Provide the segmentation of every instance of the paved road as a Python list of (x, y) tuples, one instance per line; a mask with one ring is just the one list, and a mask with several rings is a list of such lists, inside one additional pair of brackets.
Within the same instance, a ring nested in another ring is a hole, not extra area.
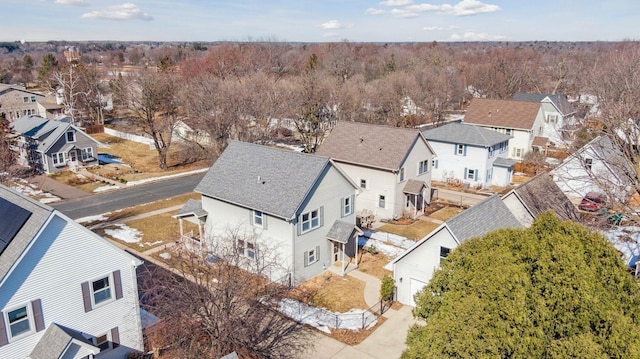
[(54, 203), (51, 205), (71, 218), (76, 219), (88, 216), (96, 215), (155, 201), (191, 192), (204, 176), (204, 173), (200, 174), (166, 180), (114, 191), (93, 195), (89, 197)]

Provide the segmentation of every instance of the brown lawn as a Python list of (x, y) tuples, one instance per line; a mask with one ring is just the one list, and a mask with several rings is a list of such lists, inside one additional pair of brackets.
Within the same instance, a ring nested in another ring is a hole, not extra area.
[(390, 275), (393, 273), (387, 270), (382, 267), (390, 262), (389, 258), (383, 254), (379, 253), (374, 255), (366, 251), (360, 251), (360, 256), (358, 266), (358, 270), (364, 273), (371, 275), (380, 279), (386, 275)]
[(391, 224), (386, 224), (376, 229), (377, 230), (403, 236), (409, 239), (416, 240), (423, 238), (425, 236), (438, 226), (439, 224), (427, 221), (421, 220), (417, 220), (411, 224), (407, 225)]
[(364, 291), (365, 283), (355, 278), (348, 276), (342, 277), (329, 272), (327, 272), (312, 278), (297, 288), (309, 295), (309, 301), (315, 306), (325, 308), (331, 311), (338, 312), (346, 312), (354, 308), (367, 309), (368, 307), (364, 299)]
[(439, 219), (437, 220), (445, 221), (449, 219), (462, 212), (464, 209), (459, 207), (453, 206), (447, 206), (429, 215), (430, 218)]

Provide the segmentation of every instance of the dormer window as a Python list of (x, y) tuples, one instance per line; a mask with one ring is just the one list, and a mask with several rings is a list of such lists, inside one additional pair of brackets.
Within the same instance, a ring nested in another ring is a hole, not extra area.
[(71, 142), (75, 142), (76, 138), (75, 137), (75, 131), (71, 130), (70, 130), (66, 132), (66, 139), (68, 143)]

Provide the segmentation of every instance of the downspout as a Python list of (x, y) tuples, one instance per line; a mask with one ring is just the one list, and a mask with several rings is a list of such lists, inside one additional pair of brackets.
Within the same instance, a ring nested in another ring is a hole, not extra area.
[(296, 228), (297, 224), (296, 223), (295, 225), (293, 220), (291, 220), (292, 238), (292, 259), (290, 273), (291, 277), (290, 280), (290, 286), (293, 286), (295, 279), (296, 256), (295, 244), (297, 237), (297, 233)]

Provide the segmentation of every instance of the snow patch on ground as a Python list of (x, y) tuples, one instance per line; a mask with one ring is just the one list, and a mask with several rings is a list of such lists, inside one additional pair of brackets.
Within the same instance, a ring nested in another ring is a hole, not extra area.
[(105, 229), (105, 234), (106, 234), (116, 239), (129, 243), (138, 243), (141, 241), (143, 234), (136, 229), (128, 227), (124, 224), (115, 224), (116, 229)]
[(111, 213), (105, 213), (105, 214), (83, 217), (75, 220), (78, 223), (82, 223), (101, 222), (106, 221), (110, 218), (107, 216)]
[(640, 227), (634, 226), (622, 226), (605, 231), (603, 233), (614, 246), (619, 251), (622, 253), (622, 257), (625, 263), (630, 266), (635, 266), (636, 262), (640, 256)]
[(363, 328), (367, 329), (373, 327), (377, 321), (376, 315), (366, 310), (358, 309), (352, 309), (348, 312), (344, 313), (336, 313), (322, 308), (318, 308), (298, 301), (293, 299), (286, 298), (276, 303), (278, 311), (287, 316), (297, 321), (314, 327), (326, 333), (330, 333), (330, 329), (340, 329), (359, 330)]
[(61, 200), (61, 198), (44, 191), (37, 189), (37, 186), (34, 185), (23, 179), (15, 179), (13, 183), (14, 184), (9, 187), (16, 191), (24, 194), (30, 197), (38, 197), (38, 201), (45, 204), (50, 203), (56, 202)]
[(159, 180), (170, 179), (180, 177), (206, 172), (210, 169), (206, 168), (203, 168), (205, 169), (202, 169), (186, 172), (176, 174), (157, 177), (144, 179), (135, 181), (130, 181), (126, 183), (126, 186), (133, 186)]
[(120, 188), (118, 186), (114, 185), (108, 185), (106, 186), (102, 186), (97, 188), (93, 190), (94, 193), (98, 193), (112, 190)]
[(168, 260), (172, 258), (171, 254), (166, 252), (159, 254), (159, 257), (163, 259)]
[(415, 242), (405, 237), (385, 232), (375, 231), (365, 231), (365, 235), (358, 238), (358, 245), (362, 247), (374, 247), (379, 251), (391, 259), (395, 258), (404, 252), (408, 248), (412, 246)]

